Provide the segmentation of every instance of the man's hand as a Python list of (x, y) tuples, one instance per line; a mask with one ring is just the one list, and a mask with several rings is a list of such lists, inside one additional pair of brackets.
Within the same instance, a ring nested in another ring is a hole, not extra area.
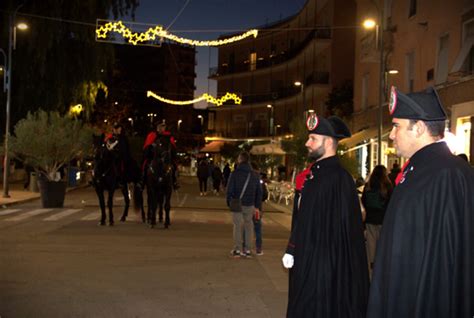
[(286, 253), (285, 253), (282, 259), (283, 266), (288, 269), (293, 267), (294, 263), (294, 259), (293, 255)]

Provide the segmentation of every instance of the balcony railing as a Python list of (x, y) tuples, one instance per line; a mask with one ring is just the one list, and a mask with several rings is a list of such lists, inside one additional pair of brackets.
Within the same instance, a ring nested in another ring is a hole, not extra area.
[[(292, 85), (290, 86), (284, 87), (272, 91), (267, 93), (242, 95), (242, 104), (249, 104), (270, 102), (277, 99), (281, 99), (299, 94), (302, 88)], [(305, 83), (306, 87), (314, 84), (325, 85), (329, 84), (329, 72), (325, 71), (316, 71), (305, 77)], [(232, 101), (228, 101), (223, 104), (226, 105), (232, 105), (235, 103)]]
[[(279, 54), (273, 54), (269, 57), (262, 60), (257, 60), (256, 66), (256, 70), (268, 67), (285, 63), (292, 59), (301, 53), (313, 39), (331, 39), (331, 27), (321, 27), (321, 28), (310, 31), (303, 41), (296, 46), (286, 51), (284, 51)], [(249, 61), (247, 60), (242, 63), (231, 65), (226, 64), (215, 67), (209, 69), (209, 77), (216, 77), (229, 74), (232, 74), (250, 71)]]

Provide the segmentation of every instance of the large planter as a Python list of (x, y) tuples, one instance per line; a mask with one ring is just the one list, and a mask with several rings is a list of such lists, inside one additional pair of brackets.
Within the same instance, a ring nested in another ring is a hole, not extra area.
[(67, 182), (63, 181), (58, 181), (38, 180), (38, 184), (41, 196), (41, 199), (43, 208), (58, 208), (63, 207), (64, 203), (65, 196), (67, 184)]

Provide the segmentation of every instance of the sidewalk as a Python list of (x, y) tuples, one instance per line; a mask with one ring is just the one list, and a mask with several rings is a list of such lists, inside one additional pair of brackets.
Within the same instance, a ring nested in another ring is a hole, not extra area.
[[(23, 182), (17, 182), (9, 184), (9, 198), (3, 198), (3, 184), (0, 184), (0, 208), (5, 208), (9, 206), (17, 203), (21, 203), (33, 200), (40, 199), (40, 192), (33, 192), (28, 189), (25, 190)], [(66, 193), (70, 191), (88, 186), (88, 184), (79, 184), (78, 186), (72, 187), (66, 187)]]
[(19, 182), (9, 184), (9, 198), (3, 198), (3, 184), (0, 185), (0, 207), (5, 207), (13, 204), (32, 200), (40, 198), (40, 192), (32, 192), (27, 189), (25, 190), (23, 187), (23, 182)]

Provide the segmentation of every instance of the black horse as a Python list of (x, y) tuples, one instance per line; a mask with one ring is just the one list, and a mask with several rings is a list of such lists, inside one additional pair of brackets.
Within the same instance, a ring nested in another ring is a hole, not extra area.
[(165, 136), (158, 136), (154, 143), (145, 149), (145, 165), (144, 169), (145, 181), (147, 192), (148, 211), (147, 218), (151, 228), (155, 227), (156, 223), (156, 212), (159, 211), (159, 222), (163, 223), (163, 209), (165, 213), (164, 226), (167, 229), (171, 224), (170, 219), (171, 199), (173, 188), (173, 154), (169, 138)]
[(111, 138), (106, 141), (104, 139), (104, 135), (97, 136), (93, 135), (94, 153), (94, 166), (92, 182), (99, 200), (99, 203), (101, 211), (101, 217), (99, 225), (106, 225), (105, 197), (104, 192), (108, 191), (107, 205), (109, 213), (109, 225), (114, 226), (113, 205), (113, 201), (114, 193), (117, 188), (120, 188), (123, 195), (125, 204), (123, 213), (120, 221), (125, 222), (128, 215), (128, 211), (130, 203), (127, 181), (124, 173), (123, 162), (120, 157), (117, 148), (118, 140)]

